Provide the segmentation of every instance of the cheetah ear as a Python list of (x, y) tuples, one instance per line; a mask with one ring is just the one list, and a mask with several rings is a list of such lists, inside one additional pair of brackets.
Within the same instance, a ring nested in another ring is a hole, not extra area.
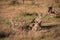
[(31, 22), (31, 23), (35, 23), (35, 17)]
[(54, 3), (51, 3), (50, 6), (53, 7)]

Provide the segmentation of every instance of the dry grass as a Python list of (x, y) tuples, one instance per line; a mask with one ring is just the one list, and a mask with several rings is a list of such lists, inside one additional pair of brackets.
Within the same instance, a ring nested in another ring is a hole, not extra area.
[[(29, 31), (28, 33), (27, 31), (22, 31), (22, 30), (16, 28), (18, 31), (13, 30), (10, 28), (10, 24), (5, 23), (7, 22), (9, 23), (9, 20), (8, 20), (10, 18), (6, 19), (3, 17), (3, 18), (0, 18), (1, 19), (0, 22), (3, 22), (3, 24), (0, 27), (1, 27), (1, 29), (0, 32), (8, 33), (8, 34), (11, 33), (8, 37), (0, 38), (0, 40), (59, 40), (60, 39), (60, 36), (59, 36), (60, 34), (59, 31), (60, 31), (60, 24), (59, 27), (58, 26), (56, 27), (53, 26), (54, 27), (47, 30), (45, 29), (45, 30), (41, 30), (41, 31)], [(12, 19), (15, 20), (16, 22), (20, 22), (21, 21), (21, 19), (18, 18), (23, 18), (22, 20), (26, 21), (26, 22), (30, 21), (33, 19), (38, 15), (34, 13), (26, 13), (26, 12), (23, 12), (23, 14), (22, 13), (17, 14), (16, 16), (14, 15), (14, 17), (12, 16)], [(46, 15), (44, 15), (42, 16), (42, 21), (44, 22), (42, 24), (44, 24), (44, 25), (51, 25), (50, 23), (52, 23), (52, 25), (58, 22), (55, 19), (57, 19), (57, 18), (55, 18), (48, 15), (46, 16)], [(18, 25), (16, 27), (20, 27)], [(46, 23), (48, 23), (46, 24)], [(10, 15), (10, 14), (9, 14)], [(9, 16), (8, 17), (9, 17)], [(60, 20), (60, 19), (59, 19)], [(55, 21), (56, 21), (56, 22)]]
[[(47, 30), (48, 29), (40, 30), (40, 31), (24, 31), (20, 29), (20, 24), (24, 25), (22, 23), (24, 21), (27, 22), (28, 25), (36, 17), (37, 17), (37, 14), (39, 14), (42, 13), (42, 21), (44, 21), (42, 22), (42, 25), (45, 25), (46, 26), (46, 25), (54, 25), (54, 24), (60, 24), (60, 18), (54, 17), (55, 16), (49, 15), (47, 13), (49, 13), (47, 11), (48, 10), (48, 6), (50, 2), (54, 2), (50, 0), (47, 1), (47, 0), (43, 0), (43, 1), (42, 0), (39, 0), (39, 1), (35, 1), (37, 3), (33, 5), (30, 4), (30, 2), (28, 2), (29, 4), (25, 4), (24, 6), (23, 4), (20, 4), (19, 3), (15, 5), (14, 3), (11, 4), (12, 1), (8, 1), (6, 2), (5, 1), (3, 2), (3, 1), (0, 1), (1, 3), (0, 4), (1, 6), (0, 6), (0, 37), (2, 33), (2, 35), (5, 35), (5, 37), (2, 38), (0, 38), (0, 40), (60, 40), (60, 32), (59, 31), (60, 31), (60, 25), (55, 27), (53, 26), (54, 27)], [(19, 25), (14, 26), (16, 28), (16, 30), (11, 29), (11, 25), (9, 19), (11, 19), (15, 21), (15, 23), (19, 24)], [(59, 8), (56, 7), (56, 6), (54, 6), (57, 9), (57, 11), (60, 11), (58, 10)], [(10, 35), (8, 37), (6, 36), (8, 34)], [(19, 2), (20, 0), (18, 0)], [(39, 1), (41, 1), (39, 2)], [(39, 3), (41, 3), (39, 4)], [(54, 4), (55, 5), (55, 4)], [(59, 5), (60, 5), (60, 4)], [(18, 31), (17, 30), (18, 30)]]
[(60, 27), (54, 27), (56, 28), (52, 28), (48, 30), (35, 31), (31, 31), (27, 32), (26, 31), (16, 32), (16, 34), (14, 35), (12, 35), (8, 37), (3, 38), (0, 40), (60, 40), (60, 34), (59, 30), (60, 32)]

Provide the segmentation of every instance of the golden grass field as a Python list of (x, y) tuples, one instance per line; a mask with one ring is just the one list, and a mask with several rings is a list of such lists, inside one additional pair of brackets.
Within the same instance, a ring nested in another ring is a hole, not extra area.
[[(23, 5), (22, 0), (16, 0), (16, 3), (12, 3), (12, 0), (1, 0), (0, 3), (0, 40), (60, 40), (60, 14), (57, 13), (60, 13), (59, 10), (60, 12), (60, 0), (35, 0), (35, 4), (31, 4), (33, 3), (30, 1), (25, 1)], [(21, 30), (21, 27), (19, 27), (25, 25), (30, 24), (30, 23), (33, 19), (37, 17), (38, 14), (42, 14), (42, 25), (46, 26), (51, 25), (49, 26), (55, 25), (57, 26), (54, 26), (48, 29), (43, 29), (39, 31), (27, 31)], [(48, 12), (48, 8), (51, 4), (52, 2), (53, 4), (53, 9), (54, 9), (58, 12), (55, 12), (59, 15), (52, 14), (54, 15), (49, 15)], [(14, 21), (16, 25), (14, 27), (14, 31), (11, 27), (10, 20), (13, 20)], [(26, 22), (24, 25), (23, 22)], [(29, 15), (27, 15), (28, 13)], [(18, 2), (18, 3), (17, 4), (17, 2)], [(30, 14), (31, 14), (32, 15), (30, 15)]]

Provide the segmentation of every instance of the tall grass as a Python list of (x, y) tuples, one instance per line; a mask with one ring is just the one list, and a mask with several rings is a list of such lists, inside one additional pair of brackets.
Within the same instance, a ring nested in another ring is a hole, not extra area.
[(14, 19), (19, 20), (23, 20), (27, 22), (28, 21), (30, 21), (37, 17), (37, 13), (32, 13), (25, 12), (21, 13), (18, 13), (17, 17)]

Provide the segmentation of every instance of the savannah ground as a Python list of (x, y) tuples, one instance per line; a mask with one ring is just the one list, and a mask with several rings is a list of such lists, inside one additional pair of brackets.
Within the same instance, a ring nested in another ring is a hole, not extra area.
[[(10, 0), (1, 0), (0, 3), (0, 40), (60, 40), (60, 24), (59, 26), (60, 22), (60, 11), (59, 13), (60, 9), (60, 0), (52, 0), (54, 1), (50, 0), (45, 0), (41, 1), (43, 0), (37, 0), (39, 1), (35, 0), (35, 4), (31, 4), (31, 1), (25, 1), (25, 2), (23, 5), (21, 0), (16, 0), (16, 3), (14, 3)], [(39, 31), (27, 31), (29, 32), (22, 30), (21, 30), (20, 26), (23, 25), (23, 22), (26, 22), (24, 25), (30, 24), (31, 21), (39, 15), (36, 14), (42, 14), (42, 25), (46, 26), (47, 27), (48, 25), (49, 28), (50, 29), (43, 29)], [(55, 12), (57, 13), (57, 15), (55, 14), (51, 15), (53, 14), (49, 15), (47, 11), (48, 11), (48, 6), (49, 8), (50, 3), (53, 3), (53, 11), (55, 8)], [(14, 21), (16, 25), (12, 28), (14, 28), (14, 31), (11, 27), (10, 20), (13, 20)], [(52, 27), (50, 28), (49, 26), (53, 26)], [(57, 25), (55, 26), (54, 26), (51, 25)]]

